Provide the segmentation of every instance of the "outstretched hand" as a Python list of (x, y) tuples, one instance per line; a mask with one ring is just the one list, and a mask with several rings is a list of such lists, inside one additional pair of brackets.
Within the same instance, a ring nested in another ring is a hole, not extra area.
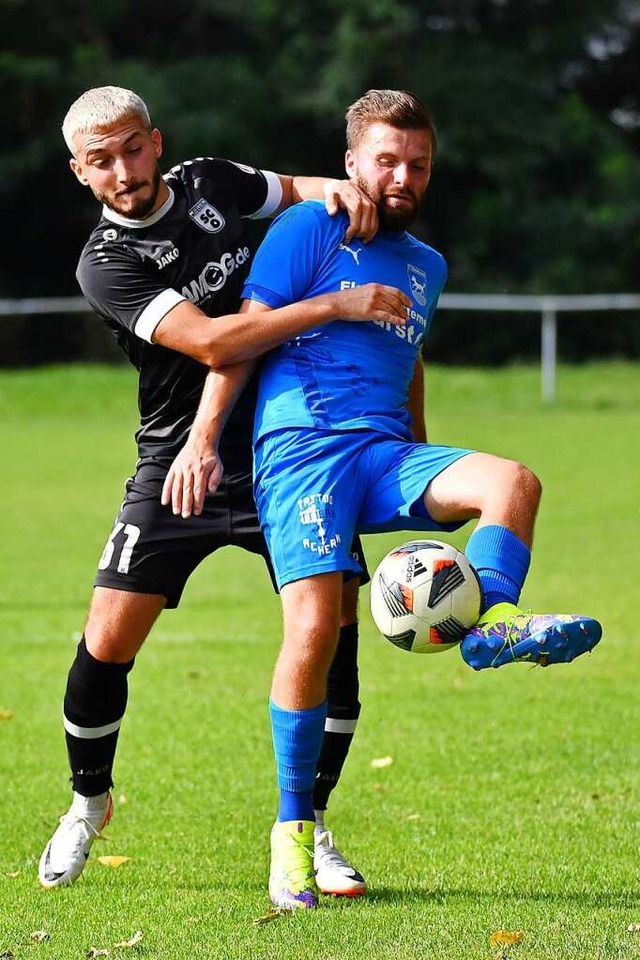
[(222, 479), (223, 466), (217, 451), (211, 447), (199, 448), (196, 444), (187, 442), (172, 463), (163, 485), (161, 501), (164, 506), (171, 505), (173, 513), (185, 518), (202, 513), (206, 493), (214, 493)]
[(405, 325), (407, 320), (407, 312), (412, 305), (411, 299), (397, 288), (377, 283), (370, 283), (359, 286), (345, 289), (336, 294), (340, 302), (340, 316), (346, 320), (374, 320), (387, 322), (396, 325)]
[(329, 180), (324, 187), (325, 203), (327, 211), (332, 216), (336, 214), (339, 209), (343, 209), (349, 216), (349, 225), (345, 234), (345, 239), (347, 243), (356, 238), (361, 239), (365, 244), (374, 237), (378, 229), (378, 211), (375, 203), (351, 180)]

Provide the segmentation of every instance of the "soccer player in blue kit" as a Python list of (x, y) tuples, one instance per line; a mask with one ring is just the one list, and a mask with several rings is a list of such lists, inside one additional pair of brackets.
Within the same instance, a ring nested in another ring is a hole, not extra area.
[[(528, 568), (541, 484), (525, 465), (489, 454), (426, 443), (420, 348), (430, 326), (448, 271), (443, 256), (407, 232), (430, 180), (436, 135), (429, 112), (408, 92), (372, 89), (348, 109), (346, 167), (349, 177), (377, 203), (381, 229), (371, 243), (344, 242), (345, 219), (329, 217), (319, 202), (309, 201), (290, 208), (274, 222), (260, 248), (243, 291), (249, 311), (266, 311), (321, 294), (374, 281), (402, 289), (412, 301), (404, 327), (375, 321), (357, 326), (338, 320), (296, 336), (268, 354), (262, 365), (254, 433), (255, 498), (281, 593), (285, 635), (273, 675), (270, 710), (280, 801), (271, 837), (270, 898), (283, 909), (316, 907), (319, 899), (313, 868), (313, 787), (326, 710), (327, 675), (337, 642), (343, 576), (360, 572), (348, 548), (355, 534), (399, 530), (452, 531), (472, 518), (478, 522), (466, 545), (466, 554), (478, 573), (483, 593), (482, 617), (461, 643), (462, 658), (475, 670), (520, 661), (547, 664), (566, 662), (591, 649), (601, 639), (601, 624), (586, 615), (524, 614), (517, 605)], [(248, 373), (241, 366), (228, 368), (227, 401)], [(193, 433), (198, 431), (210, 397), (204, 396)], [(201, 440), (211, 442), (214, 434), (202, 427)]]

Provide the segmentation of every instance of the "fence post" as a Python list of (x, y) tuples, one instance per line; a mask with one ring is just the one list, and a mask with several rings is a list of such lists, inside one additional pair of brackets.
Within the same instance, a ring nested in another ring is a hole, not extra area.
[(543, 402), (552, 402), (555, 398), (556, 369), (557, 357), (557, 316), (554, 307), (543, 302), (541, 329), (541, 393)]

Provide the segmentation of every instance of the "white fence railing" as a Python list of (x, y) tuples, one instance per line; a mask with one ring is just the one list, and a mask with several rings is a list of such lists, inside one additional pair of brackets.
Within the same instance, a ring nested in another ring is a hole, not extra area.
[(551, 401), (555, 398), (557, 359), (557, 314), (562, 312), (610, 311), (615, 310), (635, 311), (640, 309), (640, 294), (549, 295), (544, 296), (497, 294), (443, 294), (439, 300), (438, 309), (526, 312), (540, 313), (541, 319), (541, 396), (544, 401)]
[[(437, 309), (539, 313), (541, 318), (541, 395), (543, 400), (550, 401), (555, 398), (557, 358), (557, 314), (565, 312), (618, 311), (640, 311), (640, 294), (546, 295), (542, 296), (499, 294), (460, 294), (448, 293), (441, 296)], [(0, 316), (18, 316), (53, 313), (89, 313), (90, 309), (82, 297), (60, 297), (56, 298), (0, 299)]]

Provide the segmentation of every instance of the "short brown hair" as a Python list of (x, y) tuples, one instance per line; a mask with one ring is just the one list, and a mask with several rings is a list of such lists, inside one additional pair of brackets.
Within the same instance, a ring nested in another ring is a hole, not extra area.
[(367, 127), (373, 123), (379, 122), (386, 123), (398, 129), (410, 129), (427, 130), (430, 135), (434, 152), (436, 147), (436, 130), (429, 110), (424, 106), (409, 91), (397, 90), (381, 90), (371, 89), (349, 107), (345, 115), (347, 123), (346, 130), (347, 147), (351, 150), (358, 146)]

